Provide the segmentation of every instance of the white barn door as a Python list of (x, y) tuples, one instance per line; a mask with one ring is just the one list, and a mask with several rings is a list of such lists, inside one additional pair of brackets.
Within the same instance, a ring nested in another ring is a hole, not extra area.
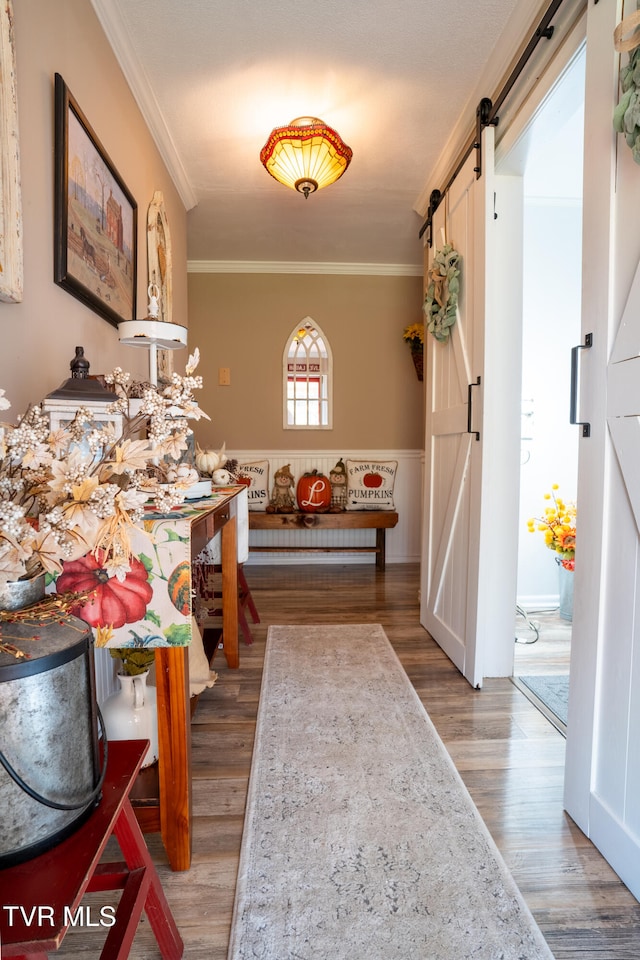
[(477, 155), (471, 154), (435, 214), (431, 255), (442, 246), (442, 233), (461, 255), (461, 288), (458, 319), (446, 345), (427, 335), (425, 372), (426, 390), (425, 491), (421, 596), (421, 622), (474, 688), (482, 685), (483, 677), (511, 675), (513, 664), (517, 555), (518, 480), (520, 419), (520, 360), (521, 326), (517, 321), (521, 300), (521, 214), (521, 182), (494, 174), (494, 127), (487, 127), (482, 133), (482, 175), (476, 178)]
[(474, 173), (475, 158), (472, 154), (437, 210), (432, 223), (433, 247), (425, 253), (432, 255), (447, 241), (461, 254), (461, 287), (457, 320), (446, 343), (440, 343), (428, 334), (425, 347), (426, 414), (425, 473), (427, 489), (421, 591), (421, 622), (474, 687), (482, 680), (476, 669), (475, 642), (478, 568), (479, 513), (477, 509), (482, 451), (480, 424), (482, 392), (483, 323), (482, 308), (474, 296), (474, 285), (479, 266), (474, 255), (478, 222), (482, 215), (480, 197), (484, 184)]
[[(565, 807), (572, 817), (597, 846), (636, 897), (640, 898), (640, 569), (640, 221), (640, 171), (622, 137), (616, 137), (609, 125), (618, 94), (618, 61), (611, 38), (623, 12), (622, 0), (589, 5), (587, 18), (584, 195), (582, 337), (592, 333), (592, 347), (581, 352), (582, 393), (578, 418), (591, 423), (590, 437), (580, 439), (575, 596), (565, 779)], [(624, 13), (633, 12), (636, 4), (626, 1)]]

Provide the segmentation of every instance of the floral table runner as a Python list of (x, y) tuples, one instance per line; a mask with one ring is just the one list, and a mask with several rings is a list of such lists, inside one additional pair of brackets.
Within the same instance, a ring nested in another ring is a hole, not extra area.
[(108, 576), (95, 557), (89, 554), (77, 561), (67, 563), (54, 588), (60, 592), (93, 589), (92, 597), (76, 614), (94, 627), (97, 647), (136, 647), (142, 648), (187, 646), (191, 643), (192, 616), (191, 526), (199, 517), (237, 496), (239, 492), (224, 490), (202, 500), (187, 501), (169, 513), (160, 513), (152, 507), (145, 515), (142, 527), (135, 528), (131, 536), (133, 554), (130, 570), (121, 578)]

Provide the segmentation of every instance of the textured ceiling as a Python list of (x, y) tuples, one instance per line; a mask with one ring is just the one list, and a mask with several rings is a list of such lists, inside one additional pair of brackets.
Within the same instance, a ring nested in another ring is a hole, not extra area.
[[(413, 208), (428, 176), (479, 80), (508, 17), (523, 0), (173, 0), (91, 0), (157, 138), (164, 142), (189, 210), (188, 251), (189, 260), (336, 262), (421, 265), (423, 248), (417, 236), (423, 220)], [(275, 182), (259, 163), (259, 153), (271, 129), (301, 115), (316, 115), (335, 128), (353, 150), (353, 163), (338, 182), (307, 199)]]

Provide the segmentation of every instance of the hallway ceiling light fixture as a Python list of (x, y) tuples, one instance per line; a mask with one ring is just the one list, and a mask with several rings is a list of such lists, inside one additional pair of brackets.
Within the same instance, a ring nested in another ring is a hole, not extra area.
[(352, 158), (352, 150), (342, 140), (338, 133), (316, 117), (298, 117), (286, 126), (273, 129), (260, 154), (260, 160), (271, 175), (281, 183), (304, 194), (307, 199), (309, 194), (334, 182), (345, 172)]

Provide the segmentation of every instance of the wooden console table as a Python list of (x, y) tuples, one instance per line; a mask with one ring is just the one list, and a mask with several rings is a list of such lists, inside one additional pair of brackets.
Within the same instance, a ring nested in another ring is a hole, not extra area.
[[(160, 832), (172, 869), (176, 871), (188, 869), (191, 863), (192, 837), (191, 733), (190, 722), (188, 647), (157, 647), (155, 653), (157, 698), (159, 759), (157, 766), (144, 770), (132, 792), (133, 804), (138, 821), (144, 832)], [(238, 622), (237, 530), (234, 500), (244, 488), (225, 489), (222, 498), (199, 501), (197, 505), (201, 512), (191, 521), (190, 532), (191, 557), (193, 561), (214, 536), (221, 530), (221, 552), (223, 607), (223, 650), (228, 666), (233, 669), (239, 667)]]
[[(46, 960), (48, 952), (58, 950), (69, 926), (78, 922), (83, 926), (109, 926), (109, 931), (100, 956), (104, 960), (117, 960), (128, 956), (141, 914), (145, 911), (164, 960), (179, 960), (183, 955), (183, 944), (130, 803), (129, 794), (148, 745), (146, 740), (110, 742), (107, 769), (100, 802), (85, 822), (71, 835), (48, 851), (21, 864), (0, 871), (1, 929), (1, 956), (26, 960)], [(102, 909), (80, 906), (85, 892), (122, 890), (118, 907), (105, 913)], [(125, 862), (103, 863), (101, 857), (112, 833), (118, 841)]]
[(307, 513), (298, 511), (284, 514), (249, 511), (249, 530), (260, 530), (343, 529), (375, 529), (376, 533), (375, 545), (367, 546), (349, 546), (333, 545), (325, 546), (303, 545), (288, 546), (250, 545), (250, 552), (287, 552), (308, 551), (329, 552), (338, 551), (355, 553), (360, 552), (376, 552), (376, 568), (381, 571), (385, 569), (385, 529), (396, 527), (398, 520), (398, 513), (393, 511), (353, 510), (338, 513)]

